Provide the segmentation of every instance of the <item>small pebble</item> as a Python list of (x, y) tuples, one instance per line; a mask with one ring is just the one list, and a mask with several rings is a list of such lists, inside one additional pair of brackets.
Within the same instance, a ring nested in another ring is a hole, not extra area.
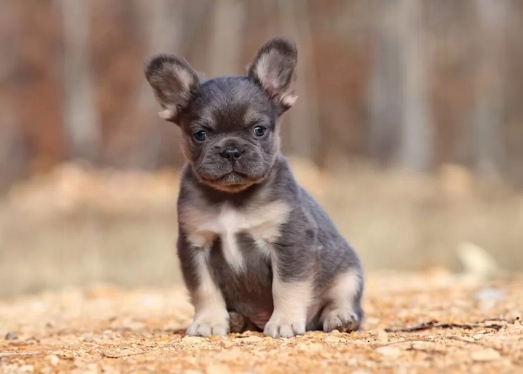
[(247, 336), (249, 337), (241, 338), (239, 340), (240, 342), (245, 343), (254, 343), (261, 342), (263, 339), (261, 337), (255, 336)]
[(5, 335), (5, 339), (8, 340), (14, 340), (18, 339), (18, 335), (14, 332), (9, 332)]
[(389, 336), (387, 332), (383, 331), (382, 331), (378, 333), (377, 338), (381, 343), (387, 343), (389, 340)]
[(95, 341), (94, 340), (93, 336), (88, 336), (84, 337), (83, 341), (87, 343), (91, 343)]
[(235, 344), (233, 343), (229, 340), (223, 340), (221, 344), (223, 348), (229, 348), (233, 346)]
[(376, 352), (385, 357), (392, 358), (397, 358), (400, 354), (401, 352), (399, 348), (388, 346), (382, 346), (384, 347), (380, 347), (375, 350)]
[(56, 366), (59, 362), (60, 360), (58, 356), (53, 354), (49, 355), (44, 358), (53, 366)]

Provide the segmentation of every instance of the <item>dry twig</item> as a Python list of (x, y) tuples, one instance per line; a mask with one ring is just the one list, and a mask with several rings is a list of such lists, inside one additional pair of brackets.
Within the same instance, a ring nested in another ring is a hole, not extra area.
[[(485, 324), (485, 322), (495, 321), (492, 319), (488, 319), (483, 322), (477, 323), (464, 324), (452, 323), (441, 323), (435, 320), (409, 327), (395, 329), (391, 328), (386, 328), (385, 332), (389, 333), (402, 332), (413, 332), (439, 328), (444, 329), (459, 328), (463, 329), (470, 330), (474, 328), (486, 328), (493, 329), (498, 331), (504, 326), (499, 324)], [(508, 323), (510, 323), (508, 320), (502, 320)]]

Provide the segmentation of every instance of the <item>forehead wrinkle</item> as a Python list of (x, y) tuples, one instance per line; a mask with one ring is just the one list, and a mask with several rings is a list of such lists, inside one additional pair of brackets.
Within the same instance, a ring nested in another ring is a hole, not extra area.
[(271, 108), (268, 101), (264, 101), (265, 97), (258, 90), (256, 86), (250, 85), (250, 82), (245, 81), (234, 88), (235, 100), (237, 102), (242, 102), (245, 107), (243, 114), (242, 124), (245, 128), (255, 123), (266, 117), (270, 119), (270, 110)]
[(223, 107), (218, 107), (214, 112), (214, 116), (216, 123), (217, 127), (221, 128), (230, 129), (231, 126), (235, 128), (243, 128), (243, 122), (244, 114), (248, 107), (242, 103), (229, 102)]
[(213, 128), (218, 131), (236, 129), (240, 130), (265, 117), (272, 118), (272, 107), (262, 91), (249, 80), (239, 79), (235, 77), (222, 77), (208, 81), (201, 87), (202, 91), (194, 108), (194, 122), (198, 124), (206, 125)]

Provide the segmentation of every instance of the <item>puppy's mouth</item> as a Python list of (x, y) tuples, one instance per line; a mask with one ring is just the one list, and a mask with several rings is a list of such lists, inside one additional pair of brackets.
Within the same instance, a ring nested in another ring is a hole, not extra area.
[(223, 183), (232, 184), (240, 183), (246, 180), (251, 179), (245, 174), (234, 170), (222, 176), (220, 179)]
[(207, 182), (213, 183), (230, 184), (242, 184), (250, 180), (249, 176), (243, 173), (233, 170), (231, 171), (226, 173), (216, 177), (201, 176), (203, 177), (201, 178)]
[(234, 170), (215, 178), (211, 178), (204, 176), (200, 176), (203, 182), (207, 183), (217, 189), (229, 192), (237, 192), (242, 190), (256, 183), (259, 180), (251, 178), (247, 174)]

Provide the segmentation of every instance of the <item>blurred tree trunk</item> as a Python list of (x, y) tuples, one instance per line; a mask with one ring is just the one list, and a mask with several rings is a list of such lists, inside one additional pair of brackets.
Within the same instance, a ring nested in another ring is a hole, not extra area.
[(316, 79), (314, 59), (315, 58), (310, 21), (308, 1), (299, 1), (277, 0), (282, 31), (296, 41), (298, 49), (298, 61), (297, 72), (298, 78), (296, 92), (298, 99), (295, 105), (288, 113), (290, 129), (290, 149), (292, 153), (304, 158), (315, 159), (321, 135), (319, 130), (317, 102), (316, 91)]
[[(136, 3), (140, 25), (144, 38), (145, 61), (157, 54), (162, 53), (180, 55), (184, 26), (185, 0), (137, 0)], [(161, 127), (157, 130), (151, 129), (151, 123), (145, 124), (141, 127), (141, 138), (134, 156), (136, 164), (149, 169), (158, 167), (162, 162), (162, 156), (169, 154), (169, 159), (181, 159), (182, 155), (178, 147), (173, 147), (173, 144), (177, 144), (176, 139), (166, 135), (168, 125), (157, 117), (156, 121)], [(142, 74), (138, 100), (138, 110), (141, 115), (158, 112), (159, 108), (151, 89), (144, 76)]]
[(473, 120), (474, 124), (474, 134), (476, 154), (476, 166), (479, 172), (485, 176), (500, 176), (504, 168), (505, 160), (505, 146), (502, 133), (504, 121), (504, 97), (506, 62), (505, 37), (506, 33), (505, 26), (510, 4), (508, 1), (492, 0), (475, 0), (478, 25), (477, 40), (478, 55), (475, 88), (476, 95)]
[(209, 47), (207, 73), (210, 77), (214, 77), (222, 75), (242, 74), (246, 71), (240, 66), (241, 60), (241, 51), (243, 36), (243, 27), (245, 19), (246, 9), (246, 3), (241, 0), (214, 0), (213, 5), (211, 27), (210, 43)]
[(394, 151), (398, 146), (398, 139), (401, 132), (402, 110), (400, 99), (402, 93), (401, 89), (402, 71), (400, 63), (399, 48), (400, 30), (397, 1), (381, 0), (373, 1), (374, 8), (372, 13), (374, 18), (376, 34), (372, 57), (373, 64), (369, 84), (370, 117), (368, 135), (368, 146), (370, 155), (378, 159), (381, 164), (386, 165), (390, 159), (394, 157)]
[[(180, 54), (180, 50), (182, 38), (184, 0), (179, 0), (175, 1), (169, 0), (137, 0), (138, 9), (141, 27), (145, 34), (146, 52), (146, 58), (150, 58), (154, 55), (159, 53)], [(148, 84), (144, 78), (140, 90), (139, 101), (139, 105), (142, 110), (149, 110), (156, 107), (156, 101)]]
[(81, 158), (91, 161), (95, 161), (99, 153), (100, 147), (100, 127), (98, 112), (95, 104), (93, 75), (91, 71), (89, 38), (90, 30), (90, 12), (91, 8), (89, 2), (83, 1), (57, 0), (57, 5), (61, 11), (63, 25), (64, 53), (63, 65), (64, 73), (64, 91), (63, 120), (66, 136), (68, 140), (68, 156), (74, 158)]
[(419, 0), (400, 0), (399, 4), (400, 42), (401, 61), (403, 68), (403, 126), (400, 155), (401, 165), (412, 171), (427, 171), (431, 166), (433, 159), (433, 133), (429, 103), (427, 74), (428, 66), (426, 59), (425, 34), (423, 19), (423, 2)]
[[(7, 187), (11, 182), (24, 174), (25, 164), (27, 160), (27, 151), (16, 113), (15, 100), (0, 89), (0, 191)], [(0, 86), (4, 83), (2, 77), (0, 77)]]
[(4, 189), (15, 179), (23, 174), (26, 155), (27, 150), (23, 141), (23, 135), (17, 108), (16, 97), (12, 93), (14, 90), (14, 79), (19, 62), (19, 58), (16, 48), (19, 41), (18, 37), (20, 30), (20, 3), (16, 0), (5, 0), (3, 4), (3, 10), (0, 14), (0, 190)]

